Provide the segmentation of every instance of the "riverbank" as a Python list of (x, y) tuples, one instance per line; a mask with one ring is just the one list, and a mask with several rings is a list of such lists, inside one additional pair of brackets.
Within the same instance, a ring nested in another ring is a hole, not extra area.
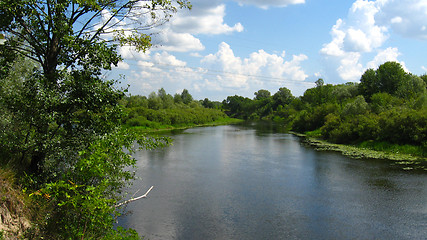
[(421, 169), (427, 171), (427, 158), (420, 156), (415, 156), (410, 154), (396, 153), (384, 151), (379, 151), (360, 147), (351, 145), (337, 144), (332, 143), (322, 140), (318, 138), (307, 136), (309, 135), (293, 132), (289, 132), (292, 134), (299, 137), (303, 138), (304, 143), (306, 143), (311, 146), (318, 151), (332, 151), (341, 153), (343, 155), (356, 159), (381, 159), (392, 160), (397, 164), (402, 165), (403, 169), (406, 170)]
[(21, 239), (26, 231), (31, 227), (31, 207), (28, 206), (31, 205), (29, 197), (23, 193), (22, 189), (16, 185), (15, 173), (11, 170), (3, 167), (0, 167), (0, 239), (3, 240)]
[(201, 124), (195, 124), (191, 123), (187, 124), (171, 125), (158, 125), (154, 127), (140, 126), (128, 126), (127, 128), (138, 132), (145, 133), (151, 133), (165, 131), (178, 130), (182, 130), (195, 127), (201, 127), (216, 126), (234, 124), (244, 122), (244, 120), (232, 118), (222, 118), (215, 121)]

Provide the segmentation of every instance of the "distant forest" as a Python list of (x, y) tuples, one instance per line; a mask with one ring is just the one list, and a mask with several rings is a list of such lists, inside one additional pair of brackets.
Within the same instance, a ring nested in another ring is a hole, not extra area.
[(290, 90), (285, 87), (280, 88), (273, 96), (268, 90), (262, 89), (254, 93), (253, 99), (236, 95), (228, 97), (221, 102), (213, 102), (206, 98), (196, 102), (187, 90), (173, 96), (165, 93), (164, 89), (160, 89), (157, 93), (151, 93), (148, 97), (138, 96), (125, 97), (124, 104), (129, 114), (125, 123), (133, 126), (148, 125), (152, 122), (160, 122), (166, 124), (173, 124), (190, 122), (199, 123), (224, 117), (223, 112), (231, 117), (247, 120), (272, 120), (286, 126), (288, 130), (319, 137), (334, 143), (353, 144), (372, 141), (403, 145), (407, 144), (418, 146), (424, 149), (422, 154), (426, 155), (427, 141), (427, 74), (419, 76), (406, 72), (400, 64), (395, 62), (387, 62), (375, 69), (368, 69), (362, 76), (359, 83), (350, 83), (334, 85), (325, 83), (323, 79), (318, 79), (314, 88), (306, 90), (303, 96), (297, 97), (293, 96)]
[(152, 92), (148, 97), (139, 95), (133, 96), (125, 96), (121, 103), (125, 108), (126, 115), (123, 120), (124, 125), (128, 127), (137, 127), (149, 129), (156, 129), (172, 127), (179, 127), (197, 125), (209, 123), (222, 120), (229, 118), (224, 112), (220, 110), (222, 104), (208, 101), (209, 103), (194, 100), (192, 96), (187, 89), (184, 89), (181, 94), (176, 94), (173, 96), (167, 93), (162, 87), (158, 92)]
[(272, 96), (267, 90), (260, 90), (255, 93), (255, 98), (251, 99), (238, 96), (232, 96), (223, 101), (222, 107), (229, 116), (247, 119), (270, 119), (285, 124), (289, 130), (322, 138), (334, 143), (370, 145), (371, 142), (382, 143), (382, 145), (393, 144), (419, 146), (418, 154), (426, 156), (427, 152), (427, 75), (418, 76), (405, 72), (401, 65), (395, 62), (387, 62), (375, 69), (369, 69), (361, 76), (360, 83), (350, 83), (335, 85), (325, 84), (323, 79), (316, 80), (316, 87), (309, 89), (300, 97), (294, 97), (288, 89), (282, 88)]

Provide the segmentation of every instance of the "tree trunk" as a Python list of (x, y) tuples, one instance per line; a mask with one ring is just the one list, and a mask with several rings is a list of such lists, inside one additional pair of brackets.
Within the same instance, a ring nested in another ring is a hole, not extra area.
[(34, 152), (31, 158), (31, 161), (29, 169), (31, 173), (35, 174), (37, 175), (42, 173), (41, 166), (42, 168), (42, 164), (46, 156), (46, 153), (37, 151), (35, 152)]

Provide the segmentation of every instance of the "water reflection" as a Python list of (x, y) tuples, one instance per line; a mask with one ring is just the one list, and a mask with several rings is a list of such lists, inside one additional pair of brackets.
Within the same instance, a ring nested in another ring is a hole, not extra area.
[(139, 152), (136, 156), (140, 169), (138, 173), (142, 180), (136, 182), (133, 191), (140, 188), (145, 189), (154, 184), (154, 189), (146, 200), (133, 203), (127, 207), (134, 213), (120, 220), (122, 225), (133, 228), (150, 239), (421, 239), (427, 235), (427, 175), (402, 171), (385, 161), (352, 160), (335, 153), (317, 152), (301, 143), (298, 137), (277, 131), (275, 126), (266, 124), (246, 126), (225, 126), (189, 129), (172, 136), (175, 140), (173, 146), (159, 150)]

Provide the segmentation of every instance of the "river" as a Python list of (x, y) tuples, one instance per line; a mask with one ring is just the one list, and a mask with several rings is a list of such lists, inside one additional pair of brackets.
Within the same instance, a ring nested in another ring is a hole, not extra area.
[(392, 161), (380, 160), (357, 160), (348, 158), (333, 152), (319, 152), (304, 144), (299, 137), (285, 133), (268, 124), (253, 124), (195, 128), (169, 133), (174, 140), (173, 145), (162, 149), (137, 152), (134, 156), (138, 161), (138, 177), (130, 191), (144, 193), (150, 186), (154, 186), (148, 198), (130, 203), (126, 209), (132, 213), (118, 219), (122, 226), (131, 227), (147, 239), (181, 239), (185, 240), (200, 239), (427, 239), (427, 173), (422, 171), (406, 171)]

